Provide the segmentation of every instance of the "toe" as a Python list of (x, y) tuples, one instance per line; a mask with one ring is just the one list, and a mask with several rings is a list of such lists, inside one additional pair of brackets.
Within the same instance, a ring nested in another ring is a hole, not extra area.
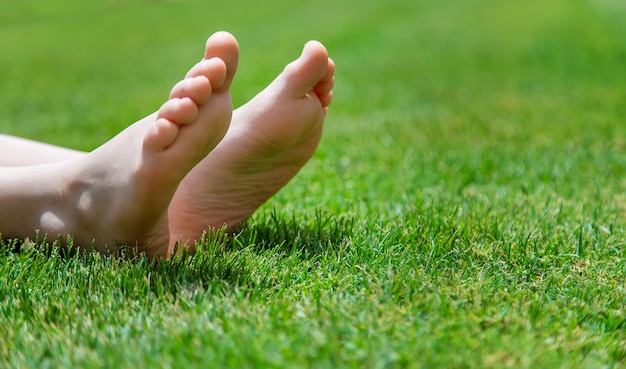
[(334, 78), (330, 79), (332, 80), (319, 82), (313, 89), (318, 96), (327, 94), (331, 92), (334, 86)]
[(175, 98), (181, 99), (187, 97), (193, 100), (198, 105), (203, 105), (209, 101), (211, 94), (211, 83), (207, 77), (203, 75), (193, 77), (184, 79), (176, 84), (173, 88), (170, 94), (170, 99)]
[(212, 89), (215, 90), (222, 88), (225, 84), (228, 77), (228, 72), (226, 63), (219, 58), (215, 57), (207, 60), (203, 60), (190, 69), (190, 70), (187, 74), (185, 79), (202, 76), (209, 79)]
[(148, 130), (144, 139), (144, 149), (148, 152), (159, 152), (165, 149), (175, 141), (178, 133), (178, 125), (164, 118), (159, 118), (154, 121), (152, 129)]
[(320, 80), (323, 82), (334, 80), (335, 69), (335, 65), (334, 61), (330, 58), (328, 58), (328, 67), (325, 76)]
[(234, 36), (227, 32), (222, 31), (214, 34), (207, 40), (206, 45), (204, 59), (219, 58), (225, 63), (227, 71), (225, 81), (222, 85), (217, 88), (213, 87), (215, 92), (222, 92), (229, 89), (237, 69), (239, 56), (239, 49), (238, 44)]
[(318, 98), (323, 107), (328, 107), (331, 103), (333, 98), (333, 94), (332, 91), (328, 93), (323, 95), (318, 95)]
[(198, 114), (198, 107), (192, 99), (188, 97), (182, 98), (173, 98), (164, 103), (158, 111), (157, 118), (163, 118), (175, 124), (184, 125), (192, 123)]
[(294, 96), (303, 96), (314, 88), (327, 74), (329, 67), (329, 61), (328, 54), (324, 46), (320, 43), (316, 41), (309, 41), (305, 46), (301, 55), (297, 60), (287, 65), (283, 71), (282, 77), (287, 79), (288, 93)]

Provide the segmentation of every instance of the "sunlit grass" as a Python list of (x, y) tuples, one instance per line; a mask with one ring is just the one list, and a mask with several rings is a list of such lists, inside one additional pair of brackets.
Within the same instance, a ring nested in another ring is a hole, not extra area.
[(141, 257), (129, 260), (92, 254), (69, 256), (54, 247), (4, 244), (0, 265), (0, 367), (344, 367), (618, 367), (626, 363), (625, 252), (626, 88), (626, 13), (618, 0), (503, 1), (483, 0), (288, 3), (149, 1), (82, 3), (72, 0), (38, 5), (4, 0), (0, 21), (0, 131), (88, 151), (160, 105), (172, 84), (201, 56), (204, 40), (214, 30), (228, 29), (238, 37), (242, 51), (239, 72), (232, 91), (237, 106), (263, 88), (311, 37), (324, 41), (337, 65), (337, 86), (320, 148), (300, 174), (234, 235), (208, 234), (197, 255), (158, 263)]

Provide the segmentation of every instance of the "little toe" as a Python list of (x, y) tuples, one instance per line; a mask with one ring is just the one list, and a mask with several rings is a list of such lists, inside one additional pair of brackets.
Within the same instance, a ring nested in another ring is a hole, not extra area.
[(164, 118), (157, 118), (154, 123), (152, 129), (148, 130), (144, 139), (144, 149), (150, 152), (158, 152), (163, 150), (174, 142), (178, 134), (178, 125)]

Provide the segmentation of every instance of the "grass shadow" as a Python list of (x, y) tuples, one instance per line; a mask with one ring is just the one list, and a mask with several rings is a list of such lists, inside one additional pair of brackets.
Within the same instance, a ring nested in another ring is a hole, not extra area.
[(234, 250), (246, 248), (258, 253), (263, 253), (269, 251), (284, 256), (296, 256), (303, 260), (313, 258), (321, 254), (337, 251), (346, 238), (352, 234), (354, 227), (354, 220), (353, 216), (326, 214), (318, 209), (312, 219), (299, 219), (294, 215), (289, 216), (278, 212), (274, 208), (272, 211), (259, 215), (242, 226), (239, 231), (231, 236), (228, 241), (228, 247)]
[[(149, 295), (153, 297), (176, 296), (185, 291), (197, 290), (211, 294), (227, 294), (234, 289), (258, 288), (258, 282), (253, 277), (257, 267), (251, 259), (269, 253), (281, 257), (296, 257), (302, 260), (309, 260), (323, 254), (337, 252), (341, 244), (352, 233), (354, 222), (352, 217), (327, 215), (318, 210), (312, 219), (303, 220), (274, 211), (261, 214), (244, 224), (237, 232), (229, 234), (222, 230), (207, 231), (196, 245), (196, 251), (193, 255), (185, 251), (169, 260), (150, 259), (130, 246), (120, 245), (115, 251), (107, 255), (93, 251), (80, 251), (72, 246), (71, 238), (50, 242), (44, 238), (35, 240), (0, 240), (0, 257), (7, 268), (26, 269), (35, 276), (47, 280), (46, 284), (56, 284), (88, 294), (106, 293), (107, 289), (118, 290), (125, 298), (140, 299)], [(107, 281), (108, 285), (102, 285), (96, 281)], [(66, 243), (69, 247), (59, 247)]]

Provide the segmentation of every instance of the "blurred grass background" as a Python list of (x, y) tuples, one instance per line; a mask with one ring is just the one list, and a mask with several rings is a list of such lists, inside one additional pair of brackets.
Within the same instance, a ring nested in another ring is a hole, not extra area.
[[(242, 52), (239, 71), (233, 89), (234, 106), (241, 105), (267, 84), (289, 60), (296, 58), (306, 40), (317, 39), (326, 44), (338, 67), (335, 96), (320, 149), (298, 177), (263, 208), (251, 227), (260, 234), (275, 208), (279, 218), (295, 219), (296, 224), (319, 224), (318, 211), (355, 222), (355, 229), (344, 229), (344, 243), (312, 260), (284, 260), (263, 252), (246, 261), (254, 287), (242, 286), (218, 302), (233, 309), (218, 315), (235, 331), (214, 349), (224, 354), (228, 340), (248, 342), (244, 363), (323, 366), (596, 367), (623, 365), (626, 357), (623, 307), (626, 269), (624, 238), (626, 147), (626, 4), (617, 0), (440, 0), (342, 1), (293, 2), (123, 1), (34, 3), (0, 0), (0, 131), (90, 151), (134, 121), (154, 111), (166, 98), (170, 88), (202, 54), (204, 40), (215, 30), (230, 30), (239, 40)], [(157, 302), (157, 311), (183, 313), (182, 318), (167, 317), (139, 351), (146, 353), (180, 323), (213, 321), (195, 310), (209, 309), (203, 299), (182, 308), (185, 293)], [(200, 326), (191, 329), (193, 337), (174, 335), (192, 348), (211, 329)], [(292, 231), (264, 233), (283, 251), (279, 235), (306, 232), (291, 223)], [(311, 318), (307, 321), (286, 313), (295, 305)], [(62, 329), (59, 337), (42, 334), (53, 342), (65, 342)], [(285, 347), (273, 349), (273, 340), (280, 336)], [(112, 325), (147, 326), (139, 320)], [(251, 316), (244, 324), (229, 314)], [(276, 320), (271, 328), (262, 324), (267, 316)], [(247, 337), (248, 327), (258, 335)], [(89, 329), (87, 337), (99, 337)]]

